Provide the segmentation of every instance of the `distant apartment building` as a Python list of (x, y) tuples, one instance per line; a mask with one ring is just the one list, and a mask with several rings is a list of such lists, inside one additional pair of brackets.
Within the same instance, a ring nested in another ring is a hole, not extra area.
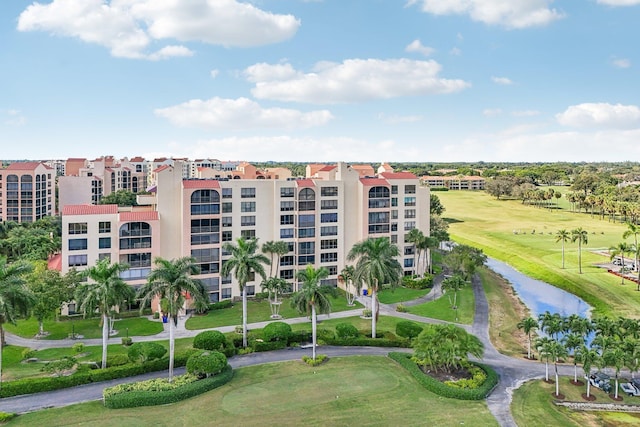
[[(277, 271), (278, 276), (296, 285), (296, 272), (310, 264), (316, 267), (326, 267), (330, 273), (324, 284), (338, 286), (338, 274), (347, 265), (346, 256), (354, 244), (369, 237), (385, 237), (399, 246), (401, 254), (399, 261), (408, 275), (413, 272), (414, 246), (406, 241), (406, 235), (415, 227), (429, 234), (429, 189), (421, 185), (415, 175), (405, 172), (385, 172), (373, 177), (361, 177), (359, 171), (341, 162), (313, 178), (297, 179), (227, 179), (183, 178), (181, 163), (156, 169), (156, 185), (154, 195), (139, 197), (140, 201), (149, 205), (124, 210), (114, 206), (66, 206), (62, 212), (63, 234), (63, 273), (72, 268), (85, 269), (104, 257), (131, 265), (131, 269), (122, 275), (133, 287), (143, 283), (152, 267), (152, 261), (157, 255), (168, 260), (191, 255), (199, 266), (198, 278), (204, 285), (212, 302), (241, 296), (235, 278), (221, 276), (221, 266), (230, 255), (223, 250), (223, 244), (241, 238), (258, 238), (260, 243), (282, 240), (288, 243), (289, 252), (281, 258)], [(261, 277), (253, 277), (247, 284), (246, 291), (250, 295), (260, 291)]]
[(0, 169), (0, 217), (2, 221), (13, 221), (22, 223), (33, 222), (44, 217), (53, 215), (55, 207), (55, 170), (41, 162), (14, 162), (4, 169)]
[(424, 176), (420, 178), (421, 183), (431, 188), (446, 188), (450, 190), (484, 190), (485, 186), (485, 178), (478, 176), (460, 176), (455, 175), (451, 176)]

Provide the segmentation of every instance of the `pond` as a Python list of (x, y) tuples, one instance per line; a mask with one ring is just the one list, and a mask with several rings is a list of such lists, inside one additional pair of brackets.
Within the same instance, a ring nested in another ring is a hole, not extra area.
[(577, 314), (583, 317), (590, 317), (590, 313), (591, 307), (582, 299), (572, 294), (551, 285), (545, 282), (528, 277), (507, 264), (497, 260), (489, 258), (486, 264), (490, 269), (502, 276), (512, 284), (522, 302), (531, 310), (531, 317), (538, 319), (538, 315), (548, 311), (551, 313), (558, 313), (565, 317), (573, 314)]

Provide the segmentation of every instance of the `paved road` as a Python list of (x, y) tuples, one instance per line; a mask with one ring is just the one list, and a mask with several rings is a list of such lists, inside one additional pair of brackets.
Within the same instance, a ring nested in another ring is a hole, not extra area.
[[(481, 361), (495, 369), (500, 376), (500, 382), (487, 399), (488, 408), (501, 426), (508, 427), (516, 426), (510, 412), (510, 405), (513, 391), (525, 381), (545, 376), (543, 364), (510, 357), (500, 354), (493, 346), (489, 338), (489, 307), (479, 279), (475, 278), (472, 283), (476, 303), (474, 325), (458, 325), (480, 338), (486, 348)], [(55, 391), (0, 399), (0, 411), (19, 413), (101, 399), (103, 389), (116, 384), (166, 376), (168, 372), (155, 372), (136, 377), (126, 378)], [(235, 368), (258, 364), (293, 360), (297, 360), (310, 351), (298, 348), (230, 357), (229, 363)], [(372, 347), (323, 347), (321, 351), (330, 357), (356, 355), (377, 355), (386, 356), (391, 349)], [(78, 341), (70, 340), (30, 340), (7, 334), (7, 343), (37, 349), (67, 347)], [(442, 321), (395, 311), (395, 304), (390, 305), (380, 304), (380, 314), (399, 317), (425, 323), (447, 323)], [(416, 301), (403, 303), (407, 306), (432, 300), (442, 294), (440, 277), (428, 294)], [(202, 330), (189, 331), (185, 327), (186, 318), (180, 318), (175, 333), (176, 338), (193, 337)], [(362, 314), (360, 309), (318, 316), (318, 320), (349, 317)], [(134, 342), (168, 339), (167, 325), (165, 324), (165, 331), (156, 335), (144, 337), (133, 337)], [(309, 322), (307, 317), (283, 320), (290, 324)], [(560, 366), (561, 375), (572, 375), (573, 368), (569, 366)], [(79, 340), (87, 345), (101, 345), (102, 339)], [(248, 325), (250, 329), (263, 328), (268, 322), (259, 322)], [(234, 326), (212, 328), (223, 332), (230, 332), (234, 330)], [(121, 344), (121, 338), (113, 338), (108, 341), (112, 344)], [(370, 299), (359, 297), (359, 301), (366, 305)], [(177, 375), (184, 373), (184, 367), (174, 370)], [(412, 351), (406, 348), (399, 351)]]

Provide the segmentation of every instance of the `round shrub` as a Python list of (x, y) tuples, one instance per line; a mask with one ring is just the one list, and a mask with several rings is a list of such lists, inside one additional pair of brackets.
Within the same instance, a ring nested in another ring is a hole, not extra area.
[(116, 354), (112, 355), (107, 356), (107, 367), (111, 367), (120, 366), (127, 364), (130, 360), (128, 356), (124, 354)]
[(194, 348), (206, 350), (211, 351), (219, 351), (223, 350), (226, 344), (226, 338), (223, 333), (213, 330), (199, 332), (194, 338), (193, 343)]
[(282, 322), (273, 322), (266, 325), (262, 332), (264, 341), (287, 341), (292, 332), (292, 328), (289, 324)]
[(73, 344), (72, 349), (75, 354), (79, 354), (84, 352), (85, 348), (85, 344), (80, 342), (78, 342)]
[(354, 325), (347, 323), (340, 323), (335, 326), (337, 338), (355, 338), (359, 336), (359, 333), (357, 329)]
[(130, 346), (128, 352), (128, 358), (133, 362), (138, 362), (142, 363), (153, 360), (162, 358), (167, 351), (167, 349), (163, 346), (155, 342), (139, 342)]
[(418, 336), (422, 332), (423, 328), (422, 326), (414, 322), (410, 321), (399, 321), (396, 326), (396, 335), (406, 338), (411, 339)]
[(198, 355), (192, 355), (187, 361), (187, 372), (198, 377), (208, 377), (220, 373), (227, 365), (227, 359), (225, 355), (217, 351), (211, 351), (213, 352), (208, 352)]

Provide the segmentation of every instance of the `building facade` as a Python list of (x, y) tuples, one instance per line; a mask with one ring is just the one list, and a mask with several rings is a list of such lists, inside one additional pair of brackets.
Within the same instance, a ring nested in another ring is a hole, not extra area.
[(55, 169), (38, 162), (14, 162), (4, 169), (0, 169), (0, 217), (2, 221), (33, 222), (44, 217), (53, 215), (55, 207)]

